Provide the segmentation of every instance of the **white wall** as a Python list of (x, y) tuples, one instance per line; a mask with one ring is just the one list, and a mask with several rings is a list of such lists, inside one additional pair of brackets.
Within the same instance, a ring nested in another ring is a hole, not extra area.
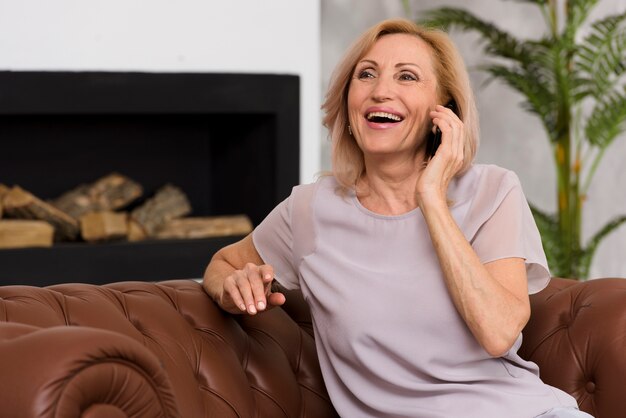
[(0, 70), (89, 70), (167, 72), (242, 72), (290, 74), (300, 75), (301, 91), (301, 135), (300, 178), (302, 182), (311, 181), (320, 168), (320, 115), (319, 111), (320, 49), (320, 0), (106, 0), (0, 0)]
[[(475, 35), (453, 32), (453, 37), (468, 65), (481, 117), (481, 146), (476, 161), (484, 163), (493, 163), (514, 170), (519, 176), (529, 200), (544, 210), (555, 212), (555, 175), (551, 149), (542, 127), (537, 119), (520, 108), (521, 96), (499, 83), (484, 85), (486, 76), (475, 67), (483, 62), (484, 56)], [(343, 52), (360, 33), (381, 19), (392, 17), (405, 17), (401, 0), (322, 0), (322, 78), (321, 95), (326, 91), (331, 72)], [(608, 150), (591, 187), (584, 214), (583, 237), (588, 238), (613, 217), (626, 213), (626, 170), (622, 169), (626, 155), (626, 136), (622, 135)], [(533, 37), (543, 32), (544, 28), (542, 17), (535, 6), (506, 0), (410, 0), (414, 12), (445, 6), (461, 7), (523, 38)], [(591, 268), (590, 277), (626, 276), (626, 226), (622, 226), (602, 242), (598, 250)], [(610, 14), (626, 11), (626, 0), (600, 0), (592, 13), (591, 20)], [(323, 131), (322, 169), (329, 169), (329, 148), (327, 133)]]

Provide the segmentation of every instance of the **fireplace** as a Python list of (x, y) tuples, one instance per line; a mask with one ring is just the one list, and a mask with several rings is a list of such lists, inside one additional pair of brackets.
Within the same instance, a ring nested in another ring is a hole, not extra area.
[[(195, 216), (247, 214), (255, 226), (298, 183), (299, 161), (299, 78), (290, 75), (240, 74), (67, 72), (0, 72), (0, 184), (19, 185), (42, 199), (51, 199), (70, 189), (115, 171), (125, 175), (143, 185), (146, 197), (166, 183), (172, 183), (187, 192)], [(224, 237), (198, 240), (156, 240), (136, 242), (82, 243), (59, 243), (51, 248), (40, 248), (0, 250), (0, 283), (45, 285), (71, 281), (97, 284), (122, 280), (160, 280), (201, 276), (214, 251), (242, 237)]]

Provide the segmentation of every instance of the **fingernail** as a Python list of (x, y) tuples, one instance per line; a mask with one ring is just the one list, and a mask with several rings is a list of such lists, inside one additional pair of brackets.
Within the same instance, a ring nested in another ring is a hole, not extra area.
[(258, 309), (261, 310), (265, 309), (266, 306), (264, 302), (260, 301), (259, 303), (258, 301)]
[(249, 308), (250, 313), (254, 314), (256, 313), (256, 309), (254, 305), (250, 305)]
[(263, 277), (267, 280), (268, 280), (272, 278), (273, 277), (269, 274), (267, 274)]
[(246, 309), (245, 304), (240, 304), (242, 305), (239, 305), (240, 310), (245, 311)]

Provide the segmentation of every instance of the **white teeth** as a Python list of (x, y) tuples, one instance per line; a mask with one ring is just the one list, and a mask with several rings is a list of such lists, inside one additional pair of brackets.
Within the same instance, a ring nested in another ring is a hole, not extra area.
[(366, 115), (367, 119), (370, 120), (374, 118), (375, 117), (381, 117), (389, 119), (396, 121), (400, 121), (403, 119), (399, 116), (391, 113), (383, 112), (371, 112)]

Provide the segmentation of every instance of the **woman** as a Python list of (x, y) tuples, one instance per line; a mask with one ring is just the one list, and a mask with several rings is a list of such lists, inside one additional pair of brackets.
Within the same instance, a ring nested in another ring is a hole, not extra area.
[[(311, 308), (319, 357), (324, 379), (335, 408), (342, 417), (583, 417), (572, 397), (540, 382), (536, 365), (522, 360), (516, 353), (521, 343), (521, 332), (530, 315), (528, 294), (545, 288), (550, 278), (540, 238), (516, 175), (499, 167), (472, 164), (477, 147), (477, 116), (467, 73), (457, 50), (444, 32), (424, 29), (404, 19), (381, 22), (363, 34), (351, 48), (336, 71), (323, 107), (333, 143), (333, 174), (308, 185), (298, 186), (247, 238), (216, 253), (206, 270), (204, 288), (228, 312), (253, 314), (285, 302), (284, 295), (269, 291), (273, 278), (287, 288), (300, 288)], [(437, 129), (441, 131), (439, 148), (431, 152)]]

